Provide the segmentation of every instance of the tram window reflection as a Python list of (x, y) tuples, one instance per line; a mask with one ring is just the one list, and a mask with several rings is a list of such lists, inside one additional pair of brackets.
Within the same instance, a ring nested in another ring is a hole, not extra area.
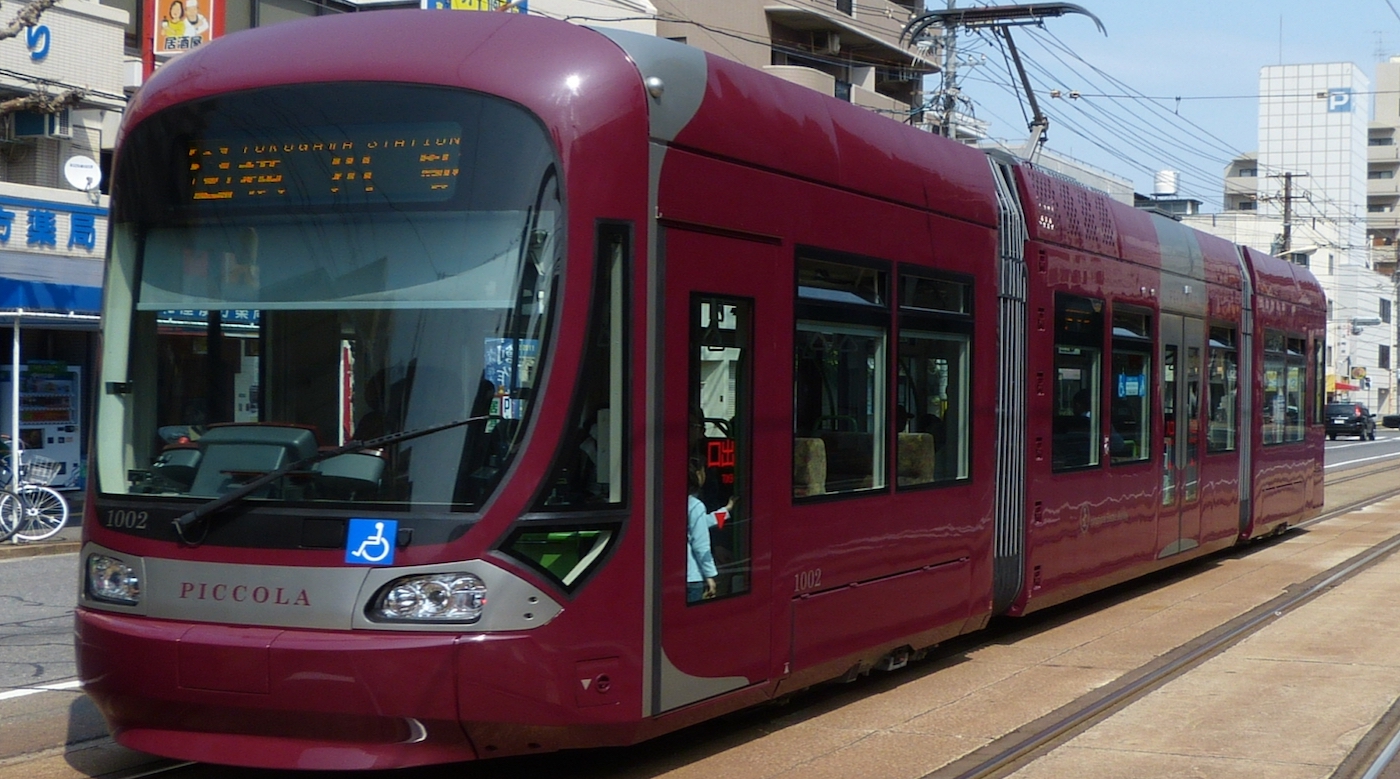
[(797, 312), (794, 375), (794, 453), (793, 496), (802, 497), (879, 489), (887, 486), (887, 433), (889, 429), (887, 341), (889, 324), (888, 272), (874, 263), (842, 262), (798, 256), (797, 267)]
[(1236, 348), (1236, 332), (1233, 328), (1221, 327), (1211, 327), (1210, 332), (1207, 374), (1208, 410), (1209, 417), (1208, 426), (1207, 449), (1209, 453), (1234, 451), (1237, 447), (1238, 381), (1238, 356)]
[(747, 593), (751, 585), (752, 512), (747, 484), (750, 399), (752, 305), (750, 301), (698, 295), (692, 303), (690, 409), (686, 471), (689, 481), (687, 515), (670, 518), (673, 522), (687, 521), (686, 551), (691, 557), (687, 578), (688, 591), (700, 585), (688, 602), (695, 603)]
[(1057, 293), (1055, 329), (1056, 338), (1052, 451), (1052, 466), (1056, 471), (1096, 466), (1101, 462), (1100, 432), (1103, 428), (1101, 393), (1102, 350), (1104, 321), (1102, 300)]
[(1109, 393), (1110, 459), (1113, 464), (1141, 462), (1151, 458), (1150, 436), (1151, 432), (1150, 416), (1151, 390), (1154, 379), (1152, 372), (1152, 347), (1153, 321), (1151, 312), (1126, 306), (1115, 306), (1113, 317), (1113, 337)]

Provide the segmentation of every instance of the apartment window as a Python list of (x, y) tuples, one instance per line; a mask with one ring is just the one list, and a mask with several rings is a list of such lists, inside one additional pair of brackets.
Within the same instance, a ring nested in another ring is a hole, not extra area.
[(854, 15), (853, 10), (854, 5), (853, 0), (836, 0), (836, 9), (840, 12), (850, 15)]
[(1257, 168), (1240, 168), (1235, 175), (1236, 177), (1245, 178), (1247, 177), (1252, 178), (1258, 176)]
[(1256, 201), (1250, 200), (1244, 200), (1239, 202), (1236, 210), (1249, 211), (1257, 210), (1257, 205)]
[(1382, 297), (1379, 301), (1379, 317), (1383, 323), (1388, 323), (1391, 321), (1391, 301)]
[(1391, 369), (1390, 360), (1390, 347), (1387, 345), (1380, 345), (1378, 348), (1378, 368), (1385, 370)]
[(1380, 169), (1378, 170), (1369, 170), (1367, 174), (1367, 178), (1372, 180), (1393, 179), (1395, 176), (1395, 171), (1391, 169)]

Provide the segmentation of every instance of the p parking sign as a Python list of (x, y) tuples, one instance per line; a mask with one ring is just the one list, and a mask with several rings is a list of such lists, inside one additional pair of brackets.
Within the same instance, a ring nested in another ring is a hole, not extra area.
[(1352, 112), (1353, 100), (1352, 89), (1344, 87), (1328, 89), (1327, 98), (1328, 113), (1347, 113)]

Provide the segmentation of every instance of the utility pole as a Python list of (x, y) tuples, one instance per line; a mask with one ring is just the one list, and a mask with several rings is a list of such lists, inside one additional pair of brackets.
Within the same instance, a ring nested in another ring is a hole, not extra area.
[(1297, 199), (1293, 194), (1293, 181), (1295, 177), (1306, 177), (1307, 173), (1296, 174), (1291, 172), (1286, 172), (1282, 174), (1275, 174), (1274, 177), (1283, 179), (1282, 206), (1282, 235), (1273, 254), (1286, 258), (1291, 252), (1292, 247), (1291, 238), (1291, 225), (1293, 213), (1291, 204), (1293, 199)]
[[(944, 137), (955, 138), (956, 134), (954, 115), (956, 104), (957, 83), (956, 78), (957, 61), (956, 54), (956, 25), (943, 29), (944, 51), (944, 66), (941, 80), (942, 84), (940, 92), (942, 107), (941, 133)], [(955, 10), (956, 0), (947, 0), (947, 9), (950, 13)]]
[(1284, 173), (1283, 216), (1283, 248), (1282, 253), (1286, 255), (1291, 251), (1291, 215), (1292, 185), (1293, 173)]

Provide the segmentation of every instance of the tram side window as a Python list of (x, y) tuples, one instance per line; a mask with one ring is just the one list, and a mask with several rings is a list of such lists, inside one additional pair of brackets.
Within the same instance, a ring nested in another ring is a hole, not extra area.
[(1151, 311), (1124, 306), (1115, 306), (1113, 317), (1110, 401), (1110, 461), (1115, 464), (1146, 461), (1151, 455), (1150, 441), (1151, 427), (1150, 406), (1152, 385), (1153, 323)]
[(1207, 449), (1210, 453), (1234, 451), (1237, 447), (1236, 439), (1238, 406), (1238, 356), (1235, 329), (1226, 327), (1210, 327), (1208, 373), (1209, 415)]
[(1324, 405), (1326, 401), (1327, 346), (1325, 340), (1317, 335), (1311, 339), (1312, 353), (1313, 379), (1309, 386), (1310, 397), (1309, 404), (1312, 409), (1311, 424), (1323, 424), (1325, 419), (1324, 414)]
[(969, 465), (969, 394), (972, 321), (970, 281), (960, 279), (931, 277), (906, 271), (900, 278), (900, 327), (898, 343), (896, 401), (894, 416), (896, 439), (896, 471), (898, 487), (906, 487), (967, 478)]
[(1264, 444), (1279, 444), (1303, 440), (1302, 397), (1304, 389), (1305, 364), (1304, 343), (1303, 338), (1275, 330), (1265, 330), (1262, 423)]
[(1299, 336), (1290, 334), (1286, 339), (1287, 358), (1286, 391), (1285, 439), (1291, 442), (1304, 440), (1304, 423), (1303, 412), (1306, 407), (1303, 398), (1306, 387), (1306, 354), (1305, 339)]
[(536, 511), (549, 511), (570, 508), (595, 508), (624, 502), (625, 427), (622, 411), (626, 371), (625, 282), (629, 254), (630, 226), (605, 224), (598, 227), (596, 252), (597, 262), (585, 358), (570, 417), (570, 426)]
[(881, 488), (886, 485), (885, 443), (887, 393), (888, 272), (880, 267), (799, 256), (797, 260), (797, 310), (794, 376), (794, 498)]
[(1057, 471), (1099, 465), (1101, 448), (1099, 437), (1102, 428), (1100, 375), (1104, 320), (1102, 300), (1057, 293), (1055, 300), (1055, 368), (1052, 467)]
[[(551, 473), (535, 506), (536, 517), (518, 521), (501, 550), (572, 593), (605, 561), (607, 551), (619, 540), (623, 523), (614, 517), (599, 515), (596, 510), (625, 504), (625, 435), (624, 398), (627, 346), (625, 281), (630, 257), (631, 225), (605, 224), (598, 227), (596, 251), (597, 267), (583, 370), (574, 397), (569, 426), (561, 441)], [(565, 512), (591, 511), (578, 520)]]
[[(689, 478), (687, 552), (696, 567), (691, 573), (700, 579), (688, 578), (687, 602), (691, 604), (746, 593), (750, 588), (752, 517), (747, 486), (749, 439), (752, 305), (750, 301), (698, 294), (692, 301), (690, 391), (691, 413), (687, 469)], [(697, 581), (702, 583), (695, 591), (688, 588)]]

